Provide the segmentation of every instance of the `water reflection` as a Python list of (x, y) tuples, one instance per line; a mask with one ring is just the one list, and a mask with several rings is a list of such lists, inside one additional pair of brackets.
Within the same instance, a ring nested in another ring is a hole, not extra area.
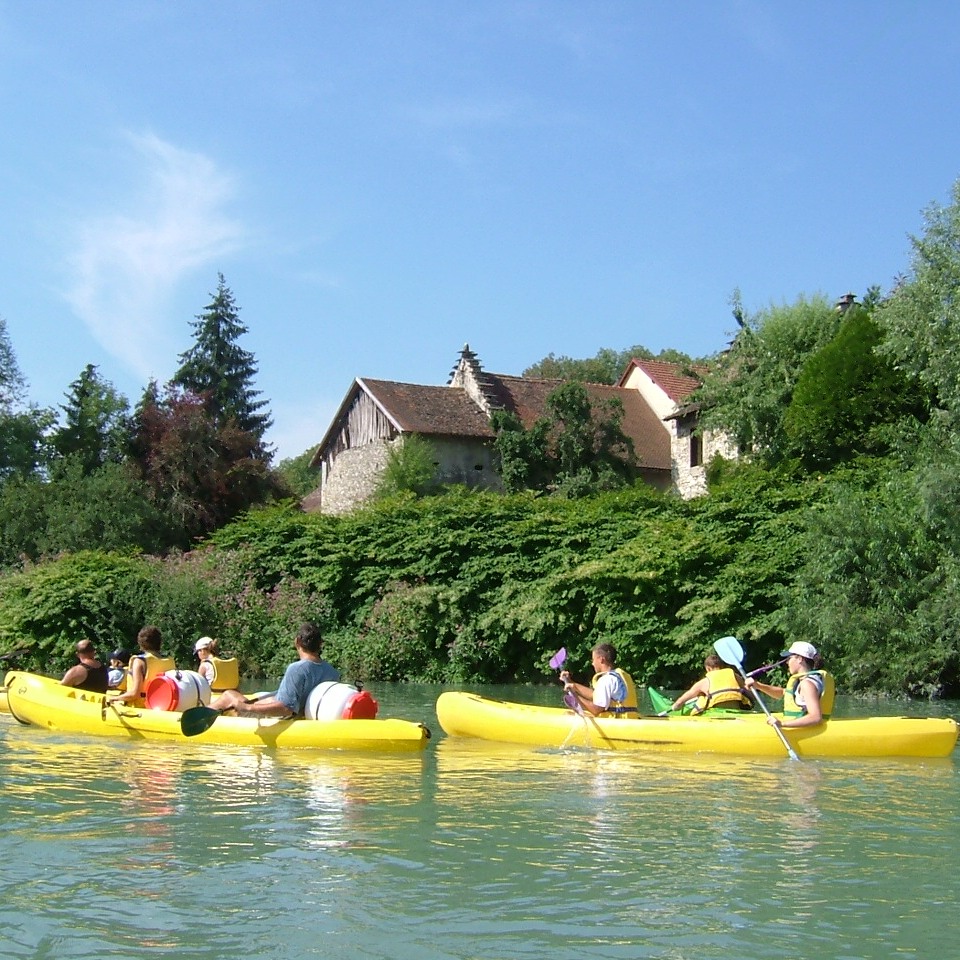
[(4, 960), (140, 957), (156, 953), (206, 960), (237, 954), (308, 958), (348, 952), (355, 957), (439, 960), (485, 957), (683, 960), (730, 953), (743, 960), (764, 960), (774, 952), (826, 957), (949, 956), (960, 932), (955, 909), (960, 883), (943, 865), (960, 856), (960, 794), (954, 760), (804, 762), (632, 754), (579, 749), (543, 750), (437, 737), (423, 754), (379, 757), (308, 751), (286, 753), (185, 743), (171, 745), (74, 739), (0, 723), (0, 858), (0, 921)]

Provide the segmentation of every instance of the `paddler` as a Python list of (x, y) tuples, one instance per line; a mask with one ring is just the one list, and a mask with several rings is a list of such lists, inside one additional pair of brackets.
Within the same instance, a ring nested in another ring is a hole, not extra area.
[(768, 723), (786, 728), (814, 726), (829, 718), (833, 706), (834, 694), (834, 682), (832, 676), (819, 666), (820, 658), (817, 649), (809, 642), (797, 641), (780, 655), (788, 658), (786, 662), (790, 677), (785, 687), (761, 683), (750, 677), (745, 678), (745, 687), (754, 687), (774, 699), (784, 699), (783, 719), (774, 715), (769, 718)]
[(564, 684), (565, 692), (574, 698), (583, 709), (595, 716), (623, 718), (638, 718), (638, 706), (635, 685), (628, 672), (616, 666), (617, 656), (615, 647), (609, 643), (600, 643), (591, 651), (594, 674), (590, 687), (572, 682), (569, 671), (563, 670), (558, 677)]

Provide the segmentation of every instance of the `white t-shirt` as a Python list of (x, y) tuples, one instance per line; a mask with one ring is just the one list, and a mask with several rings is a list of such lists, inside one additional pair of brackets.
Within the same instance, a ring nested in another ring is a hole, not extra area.
[(605, 709), (609, 708), (612, 701), (625, 699), (624, 682), (617, 674), (611, 672), (600, 675), (593, 690), (593, 702), (595, 706)]

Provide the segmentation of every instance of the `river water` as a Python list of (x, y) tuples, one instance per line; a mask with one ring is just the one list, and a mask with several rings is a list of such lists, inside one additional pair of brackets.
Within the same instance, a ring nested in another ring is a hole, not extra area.
[[(192, 743), (142, 744), (66, 737), (0, 720), (0, 959), (171, 957), (202, 960), (247, 956), (272, 960), (330, 957), (434, 960), (620, 958), (671, 960), (798, 958), (946, 958), (960, 955), (960, 787), (955, 760), (824, 761), (757, 760), (530, 749), (445, 738), (433, 710), (441, 687), (379, 685), (380, 714), (427, 721), (435, 736), (423, 754), (395, 756), (219, 748)], [(484, 692), (506, 699), (554, 703), (556, 690), (489, 686)], [(960, 704), (919, 704), (906, 712), (954, 716)], [(904, 712), (904, 707), (843, 705), (836, 712)]]

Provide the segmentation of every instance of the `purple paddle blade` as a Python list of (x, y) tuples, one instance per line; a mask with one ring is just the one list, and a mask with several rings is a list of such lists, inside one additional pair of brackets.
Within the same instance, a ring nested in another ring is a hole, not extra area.
[(553, 657), (549, 660), (549, 666), (553, 669), (560, 669), (566, 659), (567, 655), (565, 648), (561, 647)]

